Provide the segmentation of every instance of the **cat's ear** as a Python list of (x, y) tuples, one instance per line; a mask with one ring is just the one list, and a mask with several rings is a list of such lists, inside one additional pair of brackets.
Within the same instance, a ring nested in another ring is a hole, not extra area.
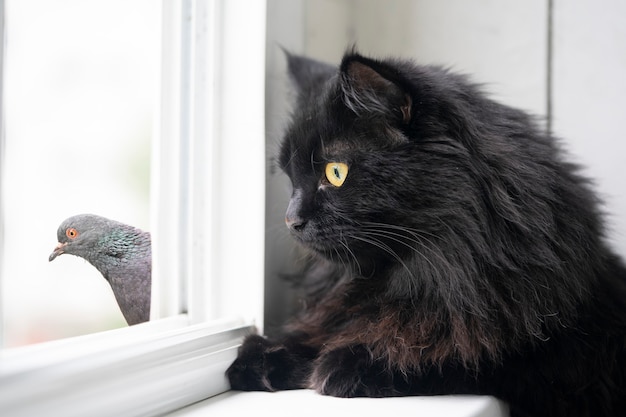
[(345, 56), (340, 68), (342, 90), (344, 103), (357, 115), (377, 115), (392, 119), (407, 126), (411, 121), (412, 115), (412, 103), (411, 96), (389, 77), (385, 77), (385, 73), (392, 75), (393, 69), (382, 63), (364, 58), (356, 54), (350, 54)]
[(337, 74), (337, 67), (326, 63), (302, 56), (292, 54), (285, 50), (284, 51), (287, 57), (288, 69), (291, 80), (300, 95), (307, 97), (312, 94), (318, 94), (323, 84), (328, 80)]

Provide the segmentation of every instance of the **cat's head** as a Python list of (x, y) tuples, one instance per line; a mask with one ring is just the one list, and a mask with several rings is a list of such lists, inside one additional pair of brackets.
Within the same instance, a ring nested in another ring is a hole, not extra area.
[(292, 181), (293, 191), (286, 213), (286, 223), (293, 236), (304, 245), (329, 258), (346, 263), (400, 259), (405, 251), (413, 249), (419, 239), (426, 239), (439, 228), (444, 227), (443, 219), (461, 204), (467, 204), (466, 189), (468, 170), (463, 161), (467, 159), (467, 149), (454, 141), (447, 140), (447, 129), (454, 129), (455, 121), (444, 121), (450, 112), (444, 96), (461, 81), (453, 77), (441, 79), (439, 69), (418, 67), (406, 62), (372, 60), (355, 53), (347, 53), (339, 67), (292, 55), (288, 56), (290, 74), (298, 93), (291, 123), (286, 132), (280, 151), (280, 166)]

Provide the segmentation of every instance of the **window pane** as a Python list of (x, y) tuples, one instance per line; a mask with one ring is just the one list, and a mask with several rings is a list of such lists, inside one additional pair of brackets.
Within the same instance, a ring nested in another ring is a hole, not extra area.
[(126, 326), (110, 287), (94, 267), (79, 258), (67, 255), (48, 263), (48, 257), (57, 243), (56, 230), (63, 219), (79, 213), (93, 213), (149, 230), (150, 143), (157, 88), (160, 2), (149, 0), (86, 1), (82, 0), (7, 0), (6, 5), (7, 40), (5, 82), (6, 151), (3, 178), (5, 222), (4, 261), (2, 273), (5, 346), (13, 346)]

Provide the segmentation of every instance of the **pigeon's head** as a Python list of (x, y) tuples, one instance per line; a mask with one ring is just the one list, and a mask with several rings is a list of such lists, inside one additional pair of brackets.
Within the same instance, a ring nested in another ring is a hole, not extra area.
[(49, 257), (49, 261), (53, 260), (61, 254), (70, 254), (89, 259), (90, 255), (111, 227), (113, 222), (110, 220), (100, 216), (89, 214), (80, 214), (69, 218), (63, 221), (59, 227), (57, 232), (58, 244)]

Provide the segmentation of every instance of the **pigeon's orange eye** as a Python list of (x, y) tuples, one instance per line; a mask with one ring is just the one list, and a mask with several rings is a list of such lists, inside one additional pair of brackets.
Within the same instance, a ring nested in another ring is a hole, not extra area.
[(67, 229), (66, 230), (66, 236), (71, 239), (75, 239), (78, 235), (79, 234), (77, 230), (74, 228), (69, 228)]

